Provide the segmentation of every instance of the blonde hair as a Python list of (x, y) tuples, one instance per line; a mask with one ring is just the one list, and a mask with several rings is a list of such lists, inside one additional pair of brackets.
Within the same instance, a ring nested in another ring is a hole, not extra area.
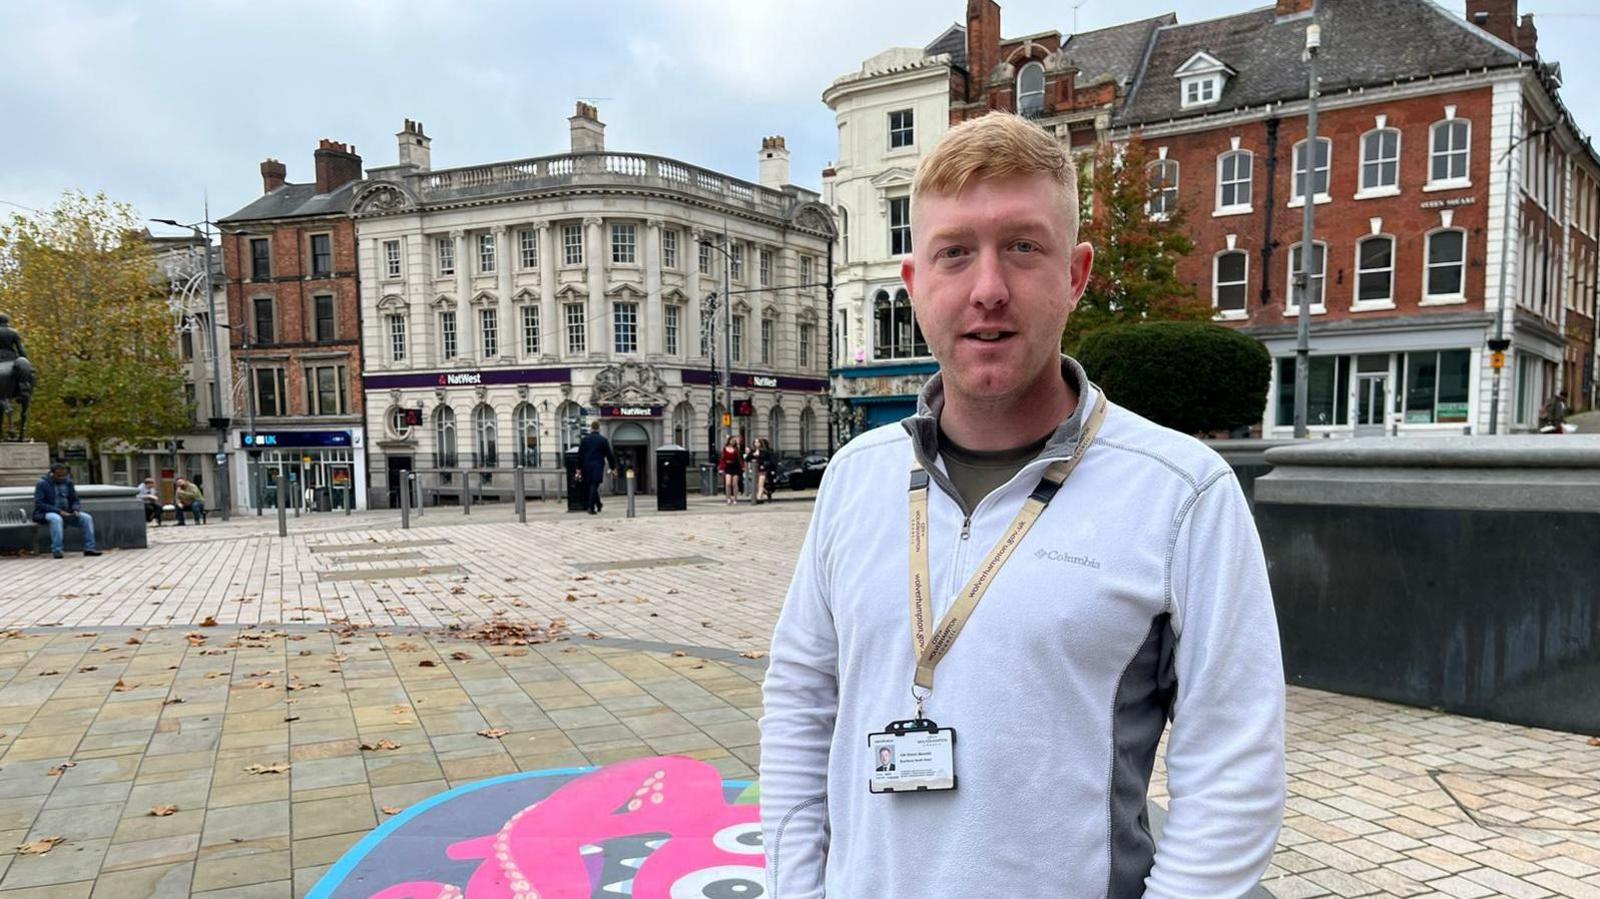
[(1078, 224), (1077, 174), (1072, 159), (1056, 138), (1029, 121), (1012, 113), (993, 112), (955, 126), (943, 135), (933, 150), (919, 165), (912, 187), (912, 215), (915, 220), (919, 198), (925, 195), (955, 196), (972, 183), (989, 179), (1045, 175), (1058, 185), (1066, 219), (1075, 231)]

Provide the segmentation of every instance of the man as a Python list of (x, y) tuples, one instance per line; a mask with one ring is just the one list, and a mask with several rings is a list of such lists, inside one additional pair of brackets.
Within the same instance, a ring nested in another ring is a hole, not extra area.
[(155, 479), (147, 476), (138, 488), (137, 497), (142, 501), (146, 524), (154, 521), (157, 527), (161, 526), (161, 520), (163, 512), (163, 505), (156, 487)]
[[(1067, 318), (1086, 289), (1094, 251), (1078, 241), (1074, 164), (1057, 140), (1018, 116), (995, 113), (950, 129), (918, 169), (912, 192), (913, 253), (901, 267), (915, 314), (942, 370), (923, 388), (916, 416), (858, 437), (831, 459), (774, 637), (764, 689), (760, 782), (769, 896), (780, 899), (910, 896), (1238, 897), (1250, 891), (1272, 857), (1284, 805), (1283, 678), (1275, 620), (1260, 543), (1241, 491), (1227, 463), (1203, 445), (1112, 404), (1058, 348)], [(1150, 835), (1145, 801), (1158, 742), (1170, 717), (1166, 763), (1171, 804), (1159, 848)], [(897, 746), (897, 781), (880, 785), (863, 774), (886, 736)], [(1025, 746), (1029, 765), (1011, 763)]]
[(617, 461), (609, 442), (600, 432), (600, 421), (594, 420), (588, 433), (583, 436), (579, 445), (579, 480), (585, 486), (587, 499), (586, 507), (589, 514), (598, 514), (603, 508), (601, 489), (606, 470), (616, 471)]
[(180, 477), (176, 483), (175, 498), (174, 502), (178, 526), (185, 526), (185, 512), (191, 513), (197, 524), (203, 523), (204, 509), (204, 494), (196, 483)]
[(1541, 411), (1542, 429), (1548, 428), (1550, 433), (1560, 435), (1565, 433), (1565, 422), (1568, 410), (1566, 392), (1563, 390), (1558, 392), (1548, 400)]
[(102, 555), (96, 548), (92, 516), (82, 511), (77, 492), (65, 464), (58, 462), (53, 465), (48, 474), (40, 479), (35, 488), (33, 521), (49, 525), (52, 554), (57, 559), (63, 558), (64, 527), (69, 524), (82, 529), (84, 534), (84, 555), (92, 557)]
[(879, 753), (878, 765), (876, 769), (877, 772), (891, 772), (895, 771), (895, 766), (893, 762), (893, 750), (889, 747), (885, 746), (880, 748)]

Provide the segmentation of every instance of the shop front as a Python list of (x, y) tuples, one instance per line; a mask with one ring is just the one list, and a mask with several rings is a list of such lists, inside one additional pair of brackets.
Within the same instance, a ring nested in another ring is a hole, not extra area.
[(652, 451), (657, 444), (664, 410), (662, 405), (601, 405), (597, 414), (602, 423), (602, 433), (606, 435), (617, 458), (618, 468), (614, 482), (614, 490), (618, 493), (626, 493), (625, 472), (631, 467), (635, 473), (635, 492), (645, 493), (651, 490), (653, 462)]
[(239, 495), (247, 497), (249, 508), (276, 509), (281, 490), (285, 507), (305, 511), (330, 511), (366, 508), (365, 453), (362, 428), (336, 430), (288, 430), (244, 432), (239, 435), (239, 444), (246, 461), (240, 476)]

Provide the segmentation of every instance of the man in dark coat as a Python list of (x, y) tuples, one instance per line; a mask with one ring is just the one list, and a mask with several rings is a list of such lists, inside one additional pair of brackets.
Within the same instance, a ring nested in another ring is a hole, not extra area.
[(586, 489), (587, 501), (586, 506), (589, 514), (598, 514), (603, 507), (601, 499), (601, 489), (605, 472), (609, 469), (613, 471), (617, 468), (617, 461), (609, 441), (600, 432), (600, 422), (596, 420), (591, 423), (591, 431), (581, 439), (579, 446), (579, 476)]
[(57, 462), (35, 486), (33, 521), (49, 525), (53, 558), (63, 558), (64, 527), (69, 524), (81, 528), (84, 533), (84, 556), (101, 556), (96, 548), (92, 516), (83, 511), (74, 485), (70, 478), (68, 468), (64, 463)]

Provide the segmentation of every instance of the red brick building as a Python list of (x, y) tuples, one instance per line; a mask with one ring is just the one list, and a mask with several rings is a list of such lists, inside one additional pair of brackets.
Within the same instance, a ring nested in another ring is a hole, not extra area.
[[(1308, 161), (1315, 214), (1309, 415), (1313, 431), (1341, 434), (1488, 432), (1495, 383), (1490, 351), (1504, 278), (1503, 331), (1511, 343), (1499, 390), (1499, 432), (1534, 428), (1545, 397), (1564, 388), (1578, 408), (1593, 405), (1596, 213), (1600, 160), (1559, 100), (1559, 67), (1539, 60), (1532, 17), (1518, 17), (1516, 0), (1470, 0), (1463, 19), (1426, 0), (1280, 0), (1271, 6), (1190, 25), (1165, 24), (1155, 30), (1142, 68), (1116, 117), (1116, 139), (1142, 139), (1152, 152), (1153, 216), (1182, 206), (1197, 246), (1178, 272), (1218, 308), (1218, 317), (1265, 341), (1276, 360), (1263, 433), (1285, 435), (1292, 424), (1296, 311), (1291, 275), (1299, 260)], [(1307, 152), (1305, 33), (1312, 22), (1320, 26), (1318, 152)], [(1508, 159), (1512, 204), (1506, 206)]]
[(235, 407), (253, 414), (236, 420), (231, 447), (249, 463), (236, 465), (237, 493), (251, 505), (276, 506), (279, 472), (289, 480), (286, 503), (329, 510), (353, 501), (365, 508), (365, 454), (360, 305), (354, 221), (350, 215), (355, 190), (362, 182), (362, 160), (350, 146), (324, 139), (315, 153), (315, 182), (290, 183), (283, 163), (269, 158), (260, 165), (264, 196), (220, 221), (227, 291), (235, 381), (240, 387)]

